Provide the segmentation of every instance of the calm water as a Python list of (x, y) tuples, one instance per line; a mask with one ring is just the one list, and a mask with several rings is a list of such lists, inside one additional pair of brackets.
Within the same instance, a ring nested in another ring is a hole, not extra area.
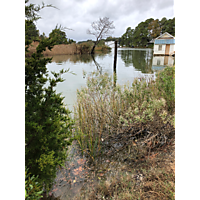
[[(62, 69), (66, 69), (70, 68), (70, 72), (71, 71), (77, 75), (70, 74), (72, 73), (67, 73), (62, 76), (65, 80), (64, 82), (58, 84), (56, 88), (57, 92), (62, 94), (65, 98), (63, 103), (67, 104), (68, 108), (73, 111), (73, 105), (76, 100), (76, 90), (86, 85), (86, 77), (83, 76), (83, 70), (88, 73), (98, 70), (101, 72), (106, 72), (112, 75), (113, 71), (114, 49), (109, 53), (105, 54), (95, 54), (95, 62), (90, 55), (57, 55), (53, 57), (53, 62), (47, 65), (48, 70), (57, 72)], [(129, 82), (131, 83), (136, 77), (152, 76), (155, 78), (156, 71), (161, 69), (168, 65), (174, 65), (174, 58), (170, 56), (161, 56), (153, 57), (153, 50), (151, 49), (122, 48), (118, 48), (117, 63), (117, 83), (122, 84)]]

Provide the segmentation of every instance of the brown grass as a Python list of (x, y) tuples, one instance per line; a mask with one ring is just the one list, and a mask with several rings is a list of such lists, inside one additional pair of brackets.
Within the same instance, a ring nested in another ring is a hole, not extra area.
[(92, 189), (88, 187), (88, 190), (83, 193), (82, 192), (82, 196), (78, 196), (74, 199), (79, 200), (79, 199), (94, 200), (106, 199), (119, 200), (148, 200), (175, 200), (175, 173), (174, 168), (175, 150), (174, 145), (175, 143), (173, 138), (170, 144), (165, 146), (165, 148), (160, 149), (153, 153), (153, 156), (149, 156), (148, 158), (145, 158), (145, 162), (137, 163), (139, 164), (133, 166), (129, 166), (128, 170), (126, 166), (113, 177), (101, 182)]
[[(78, 44), (73, 43), (71, 44), (64, 44), (56, 45), (52, 48), (51, 52), (50, 50), (46, 48), (46, 51), (43, 52), (43, 55), (46, 56), (62, 55), (66, 55), (83, 54), (89, 54), (91, 50), (92, 45), (90, 43), (86, 43)], [(39, 44), (39, 42), (34, 40), (28, 49), (30, 53), (29, 54), (36, 52), (36, 49)], [(102, 47), (97, 46), (95, 49), (95, 51), (105, 51), (109, 49), (105, 46), (100, 46)]]
[[(67, 55), (80, 54), (80, 50), (78, 50), (77, 45), (73, 43), (74, 44), (65, 44), (55, 45), (52, 49), (51, 51), (46, 48), (46, 51), (42, 54), (46, 56), (61, 55)], [(39, 42), (35, 41), (37, 42), (33, 42), (30, 46), (29, 49), (28, 49), (30, 53), (34, 53), (36, 50), (37, 45), (38, 47)]]

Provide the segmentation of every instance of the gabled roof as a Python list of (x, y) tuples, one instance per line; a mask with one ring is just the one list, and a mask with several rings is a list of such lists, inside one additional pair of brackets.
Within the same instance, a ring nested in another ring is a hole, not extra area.
[(166, 32), (156, 38), (155, 40), (156, 40), (166, 35), (166, 36), (171, 37), (174, 39), (176, 38), (167, 32)]

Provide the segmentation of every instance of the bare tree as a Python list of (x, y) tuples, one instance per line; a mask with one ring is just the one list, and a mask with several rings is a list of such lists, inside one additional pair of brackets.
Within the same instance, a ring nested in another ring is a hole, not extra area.
[(87, 33), (95, 36), (96, 38), (96, 40), (93, 47), (91, 51), (91, 54), (94, 54), (94, 51), (96, 46), (102, 38), (110, 36), (110, 35), (114, 32), (110, 30), (115, 29), (115, 26), (113, 25), (113, 21), (109, 21), (109, 18), (107, 17), (103, 17), (105, 18), (99, 18), (99, 20), (94, 22), (91, 24), (92, 28), (87, 30)]

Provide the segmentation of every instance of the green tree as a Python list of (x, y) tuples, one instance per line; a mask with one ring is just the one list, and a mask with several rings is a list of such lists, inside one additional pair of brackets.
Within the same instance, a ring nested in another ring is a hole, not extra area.
[(167, 20), (165, 17), (163, 17), (160, 22), (158, 19), (154, 20), (153, 18), (150, 18), (145, 21), (140, 23), (133, 29), (130, 27), (128, 27), (125, 33), (120, 37), (119, 41), (120, 45), (123, 45), (131, 47), (132, 46), (140, 47), (144, 47), (147, 46), (148, 42), (149, 42), (153, 39), (154, 39), (160, 35), (165, 32), (167, 32), (175, 36), (175, 18)]
[[(70, 117), (70, 111), (64, 107), (62, 94), (56, 94), (55, 87), (58, 83), (64, 81), (61, 77), (65, 70), (62, 70), (58, 73), (52, 72), (53, 78), (49, 77), (46, 65), (51, 62), (51, 58), (44, 58), (42, 53), (47, 48), (51, 50), (56, 41), (55, 38), (44, 38), (40, 40), (35, 52), (29, 57), (25, 56), (25, 145), (25, 161), (26, 167), (28, 167), (31, 174), (38, 177), (39, 182), (43, 184), (48, 191), (56, 175), (56, 169), (58, 165), (62, 165), (66, 159), (67, 146), (71, 144), (72, 138), (71, 138), (73, 122)], [(37, 6), (33, 4), (27, 5), (28, 0), (25, 0), (25, 13), (27, 20), (32, 20), (33, 22), (39, 19), (38, 13), (42, 8), (52, 6), (50, 5)], [(29, 34), (25, 36), (26, 44), (26, 48), (25, 52), (28, 52), (28, 47), (31, 43), (34, 37)], [(25, 33), (29, 33), (26, 29)]]
[(161, 33), (161, 29), (160, 24), (158, 19), (154, 20), (152, 20), (148, 25), (149, 39), (151, 40), (157, 38)]
[(47, 38), (47, 37), (44, 32), (42, 32), (44, 33), (39, 36), (41, 40), (42, 39)]
[(36, 27), (36, 26), (32, 20), (25, 20), (25, 41), (27, 42), (31, 41), (35, 40), (33, 41), (39, 40), (39, 32)]
[(142, 22), (138, 24), (138, 25), (135, 29), (134, 35), (133, 38), (134, 43), (133, 41), (134, 46), (141, 47), (142, 47), (146, 46), (149, 40), (148, 35), (148, 31), (147, 26), (148, 28), (148, 23), (146, 22)]
[(120, 45), (124, 46), (122, 45), (124, 45), (128, 47), (132, 47), (133, 45), (133, 41), (134, 29), (131, 29), (131, 27), (129, 27), (125, 30), (127, 31), (122, 35), (120, 42)]
[(162, 30), (162, 33), (168, 32), (170, 34), (174, 36), (175, 36), (175, 18), (167, 20), (166, 18), (162, 18), (161, 22), (160, 22)]
[(55, 40), (56, 42), (56, 44), (68, 44), (67, 38), (66, 37), (66, 33), (62, 30), (60, 29), (62, 29), (61, 24), (59, 28), (57, 24), (54, 30), (52, 30), (52, 31), (49, 35), (50, 40), (51, 38)]

